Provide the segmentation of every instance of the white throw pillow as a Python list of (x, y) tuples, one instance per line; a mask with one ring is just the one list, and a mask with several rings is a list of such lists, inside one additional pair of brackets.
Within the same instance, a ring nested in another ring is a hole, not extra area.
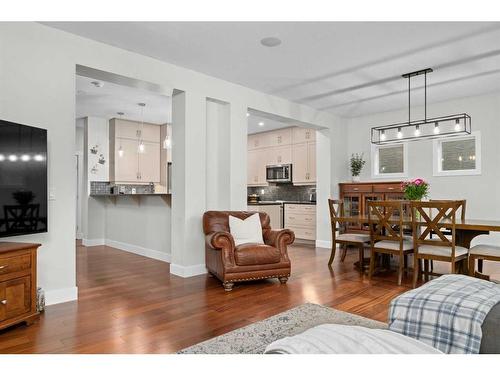
[(256, 243), (263, 244), (262, 229), (259, 214), (255, 213), (244, 220), (238, 218), (230, 215), (229, 218), (229, 224), (230, 232), (233, 237), (236, 246), (247, 243)]

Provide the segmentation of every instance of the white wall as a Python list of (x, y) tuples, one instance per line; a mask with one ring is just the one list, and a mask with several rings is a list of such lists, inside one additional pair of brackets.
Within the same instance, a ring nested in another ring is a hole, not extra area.
[[(174, 130), (175, 144), (173, 174), (183, 179), (179, 185), (174, 181), (172, 204), (173, 229), (182, 226), (181, 238), (172, 238), (172, 260), (182, 267), (198, 266), (204, 263), (203, 247), (204, 243), (201, 233), (201, 216), (205, 208), (206, 184), (198, 181), (200, 177), (197, 165), (205, 156), (206, 130), (205, 104), (207, 96), (231, 104), (230, 155), (230, 208), (244, 208), (246, 204), (246, 111), (248, 107), (328, 128), (335, 127), (336, 117), (317, 110), (186, 69), (34, 23), (11, 23), (0, 23), (0, 117), (7, 120), (48, 128), (49, 154), (49, 189), (55, 196), (55, 200), (49, 202), (49, 233), (18, 238), (16, 240), (41, 242), (43, 245), (39, 251), (38, 284), (46, 290), (47, 302), (52, 303), (76, 298), (75, 265), (75, 170), (74, 166), (75, 112), (75, 70), (77, 64), (185, 91), (193, 102), (186, 106), (186, 128), (177, 138)], [(190, 175), (184, 175), (178, 170), (184, 167)], [(192, 107), (196, 113), (189, 112)]]

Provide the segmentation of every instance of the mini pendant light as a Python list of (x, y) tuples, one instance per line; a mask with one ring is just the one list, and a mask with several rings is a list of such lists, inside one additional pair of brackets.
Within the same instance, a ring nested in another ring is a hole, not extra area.
[(456, 131), (460, 131), (460, 123), (459, 119), (456, 119), (455, 124), (454, 130)]
[[(124, 151), (122, 147), (122, 141), (120, 136), (120, 144), (119, 146), (118, 155), (120, 158), (123, 157), (124, 153)], [(119, 114), (120, 120), (124, 114), (124, 112), (117, 112), (118, 116)]]
[(398, 139), (402, 139), (403, 138), (403, 134), (401, 128), (401, 127), (398, 128), (397, 137)]
[(438, 122), (435, 122), (434, 131), (433, 129), (434, 134), (439, 134), (440, 132), (440, 130)]
[(144, 153), (145, 151), (145, 146), (143, 142), (142, 136), (144, 125), (144, 107), (147, 105), (144, 103), (138, 103), (138, 104), (141, 108), (141, 123), (140, 136), (138, 148), (138, 152), (140, 153)]

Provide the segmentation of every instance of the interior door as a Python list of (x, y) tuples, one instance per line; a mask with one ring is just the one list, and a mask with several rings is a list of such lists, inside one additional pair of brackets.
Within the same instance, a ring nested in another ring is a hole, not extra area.
[(148, 183), (150, 182), (159, 183), (160, 181), (160, 143), (143, 142), (145, 147), (144, 152), (139, 153), (139, 181)]

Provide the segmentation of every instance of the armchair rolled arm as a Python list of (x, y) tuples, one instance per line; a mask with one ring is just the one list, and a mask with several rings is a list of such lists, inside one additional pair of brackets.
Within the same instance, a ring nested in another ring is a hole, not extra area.
[(282, 248), (286, 249), (286, 246), (291, 244), (294, 242), (295, 238), (294, 232), (288, 229), (284, 229), (280, 230), (271, 230), (267, 231), (264, 235), (264, 241), (267, 245), (276, 247), (282, 251)]
[(219, 231), (217, 232), (212, 232), (205, 236), (205, 241), (207, 246), (215, 250), (228, 249), (234, 249), (235, 245), (234, 244), (234, 240), (232, 236), (229, 232)]

